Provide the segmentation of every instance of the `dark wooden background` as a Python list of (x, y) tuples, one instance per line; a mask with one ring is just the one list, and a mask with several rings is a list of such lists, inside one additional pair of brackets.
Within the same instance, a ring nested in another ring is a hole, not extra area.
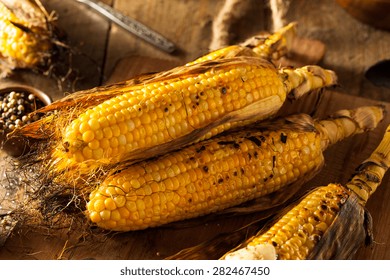
[[(62, 83), (60, 88), (57, 80), (26, 71), (17, 72), (12, 78), (1, 80), (0, 85), (17, 82), (33, 85), (49, 93), (55, 100), (67, 93), (125, 79), (142, 72), (159, 71), (187, 62), (207, 52), (213, 35), (212, 28), (215, 18), (226, 1), (220, 0), (209, 1), (205, 0), (103, 0), (108, 4), (154, 29), (168, 38), (177, 45), (178, 51), (173, 54), (167, 54), (130, 34), (74, 0), (41, 0), (49, 11), (55, 10), (58, 16), (58, 25), (67, 35), (67, 41), (72, 51), (72, 68), (77, 78), (71, 83)], [(298, 36), (323, 42), (327, 50), (319, 65), (334, 70), (338, 74), (340, 87), (336, 95), (324, 97), (316, 116), (324, 116), (338, 109), (370, 104), (383, 103), (390, 111), (390, 88), (376, 86), (365, 77), (365, 70), (379, 61), (390, 58), (390, 33), (362, 23), (349, 15), (333, 0), (306, 1), (291, 0), (285, 18), (285, 22), (298, 21)], [(222, 221), (199, 226), (193, 229), (154, 229), (138, 232), (109, 236), (102, 242), (82, 242), (68, 239), (64, 236), (51, 236), (26, 229), (11, 235), (0, 252), (0, 259), (54, 259), (58, 258), (73, 259), (93, 258), (100, 259), (159, 259), (214, 236), (218, 232), (225, 232), (241, 225), (241, 221)], [(323, 171), (311, 184), (324, 184), (331, 180), (345, 183), (354, 168), (367, 156), (378, 143), (386, 126), (390, 121), (388, 117), (375, 132), (354, 138), (326, 152), (328, 162)], [(375, 242), (373, 247), (360, 249), (355, 259), (390, 259), (390, 203), (390, 182), (387, 175), (383, 184), (367, 206), (373, 216)], [(244, 0), (240, 12), (236, 14), (229, 26), (229, 43), (239, 42), (256, 33), (272, 28), (269, 5), (264, 1)], [(311, 101), (303, 101), (302, 105), (295, 105), (297, 110), (310, 111)]]

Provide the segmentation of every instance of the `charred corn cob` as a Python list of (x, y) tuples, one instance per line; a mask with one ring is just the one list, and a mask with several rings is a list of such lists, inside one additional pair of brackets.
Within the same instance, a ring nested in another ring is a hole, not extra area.
[(276, 32), (267, 36), (258, 35), (251, 38), (239, 45), (234, 45), (222, 48), (211, 52), (191, 62), (187, 63), (187, 66), (206, 61), (213, 61), (217, 59), (241, 56), (254, 56), (263, 58), (270, 61), (279, 59), (286, 54), (291, 46), (291, 42), (296, 32), (296, 23), (291, 23)]
[(3, 70), (18, 68), (33, 68), (39, 65), (43, 65), (50, 55), (50, 51), (52, 47), (51, 36), (52, 31), (50, 25), (47, 13), (38, 0), (23, 0), (19, 1), (3, 0), (0, 3), (0, 56)]
[[(302, 259), (350, 258), (362, 244), (358, 242), (358, 232), (355, 227), (349, 228), (348, 218), (359, 221), (363, 217), (364, 210), (359, 205), (364, 206), (369, 198), (381, 183), (384, 175), (390, 165), (390, 127), (389, 125), (382, 141), (370, 157), (357, 168), (357, 172), (349, 182), (344, 185), (332, 183), (326, 186), (318, 187), (308, 194), (295, 206), (267, 230), (250, 239), (242, 248), (229, 253), (221, 258), (226, 259)], [(347, 235), (351, 240), (343, 240), (352, 244), (346, 246), (341, 239), (336, 242), (335, 237), (342, 238)], [(342, 210), (347, 211), (351, 215), (342, 215)], [(360, 202), (358, 204), (354, 206), (354, 201)]]
[(106, 178), (90, 195), (87, 207), (87, 214), (91, 221), (103, 228), (112, 230), (123, 231), (142, 229), (211, 213), (266, 195), (295, 182), (306, 180), (320, 169), (324, 159), (322, 153), (328, 146), (348, 136), (374, 128), (383, 116), (383, 109), (379, 107), (364, 107), (351, 111), (341, 111), (332, 119), (321, 121), (313, 121), (308, 115), (300, 115), (276, 122), (265, 131), (261, 132), (264, 128), (236, 132), (229, 135), (218, 137), (192, 145), (171, 154), (132, 165), (123, 170)]
[(217, 61), (200, 63), (188, 67), (178, 68), (158, 76), (144, 84), (117, 90), (120, 94), (93, 107), (80, 114), (76, 119), (67, 124), (70, 113), (55, 120), (55, 127), (59, 129), (53, 137), (54, 148), (50, 156), (51, 164), (50, 170), (57, 174), (66, 171), (66, 176), (61, 180), (72, 177), (72, 172), (79, 174), (88, 174), (100, 167), (126, 161), (136, 161), (150, 157), (162, 152), (168, 152), (193, 142), (208, 138), (229, 129), (273, 116), (282, 106), (287, 96), (291, 98), (298, 98), (309, 91), (335, 84), (336, 78), (334, 72), (315, 66), (311, 66), (295, 69), (285, 68), (278, 70), (271, 64), (259, 58), (241, 57), (229, 59), (221, 59)]

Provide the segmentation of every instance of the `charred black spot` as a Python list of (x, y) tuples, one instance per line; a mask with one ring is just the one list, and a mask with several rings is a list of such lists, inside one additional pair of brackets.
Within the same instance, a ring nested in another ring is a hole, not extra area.
[(268, 180), (268, 178), (264, 178), (263, 181), (263, 182), (267, 182)]
[(169, 110), (166, 106), (164, 109), (164, 112), (168, 112)]
[(69, 147), (70, 145), (68, 141), (66, 141), (62, 144), (65, 151), (65, 152), (69, 152)]
[(259, 147), (261, 146), (261, 140), (256, 137), (252, 136), (247, 138), (247, 139), (251, 141)]
[(272, 174), (270, 174), (269, 177), (271, 179), (275, 176)]
[(189, 198), (188, 201), (190, 203), (192, 203), (192, 198)]
[(199, 99), (199, 96), (197, 94), (195, 98), (198, 99)]
[(196, 106), (199, 106), (199, 102), (196, 102)]
[(189, 159), (190, 161), (194, 161), (195, 159), (195, 157), (190, 157)]
[(313, 241), (316, 243), (318, 243), (320, 241), (321, 237), (322, 236), (316, 234), (312, 236)]
[(245, 172), (244, 168), (242, 166), (240, 169), (242, 174), (246, 173)]
[(233, 175), (236, 176), (238, 175), (238, 172), (236, 171), (234, 171)]
[(240, 147), (241, 146), (237, 143), (234, 143), (233, 146), (234, 148), (239, 149)]
[(326, 205), (323, 204), (320, 206), (322, 210), (326, 211), (328, 208)]
[(286, 135), (283, 133), (281, 133), (280, 138), (282, 143), (286, 143), (287, 141), (287, 135)]
[(367, 180), (371, 182), (378, 183), (380, 182), (380, 178), (374, 174), (368, 173), (366, 173), (365, 176)]
[(218, 181), (219, 184), (223, 183), (224, 180), (221, 178), (219, 178)]
[(278, 245), (278, 243), (274, 241), (272, 241), (272, 245), (275, 247), (279, 246)]
[(205, 95), (204, 94), (203, 90), (202, 92), (199, 93), (200, 95), (201, 96)]
[(315, 215), (314, 218), (315, 221), (318, 222), (320, 221), (319, 217)]
[(13, 21), (11, 21), (9, 22), (23, 31), (27, 33), (31, 33), (31, 30), (25, 26), (21, 24), (17, 23)]
[(204, 166), (203, 168), (204, 172), (206, 172), (207, 173), (209, 169), (207, 166)]
[(224, 87), (222, 87), (220, 91), (222, 94), (226, 94), (227, 93), (227, 89)]
[(237, 142), (233, 141), (218, 141), (220, 142), (216, 142), (220, 145), (229, 145), (229, 144), (233, 145)]
[(256, 150), (254, 153), (254, 156), (257, 160), (258, 156), (258, 152)]
[(338, 209), (336, 207), (332, 207), (329, 209), (333, 212), (338, 212)]
[(202, 145), (199, 149), (196, 150), (197, 153), (199, 153), (205, 150), (206, 149), (205, 146)]
[(261, 135), (260, 137), (259, 135), (259, 138), (261, 142), (265, 142), (266, 140), (265, 136)]

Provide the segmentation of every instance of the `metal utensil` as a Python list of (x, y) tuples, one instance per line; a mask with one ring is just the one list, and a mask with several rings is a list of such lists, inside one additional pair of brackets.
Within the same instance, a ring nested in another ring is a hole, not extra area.
[(168, 53), (172, 53), (176, 48), (174, 44), (170, 41), (158, 33), (141, 23), (132, 18), (128, 17), (109, 6), (99, 1), (91, 0), (75, 0), (86, 5), (93, 9), (113, 22), (117, 24), (128, 31), (155, 46)]

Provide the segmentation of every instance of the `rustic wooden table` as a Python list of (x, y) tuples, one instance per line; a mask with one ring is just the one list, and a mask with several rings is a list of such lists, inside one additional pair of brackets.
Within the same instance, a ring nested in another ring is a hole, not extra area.
[[(71, 83), (62, 83), (62, 88), (58, 88), (58, 80), (23, 71), (8, 79), (0, 81), (1, 84), (20, 82), (43, 88), (55, 100), (62, 97), (65, 93), (93, 87), (126, 79), (143, 72), (158, 71), (183, 64), (207, 52), (213, 39), (213, 25), (225, 4), (224, 0), (207, 1), (189, 0), (185, 1), (179, 0), (164, 1), (152, 0), (103, 0), (108, 4), (127, 15), (136, 19), (162, 34), (176, 44), (178, 49), (174, 54), (168, 54), (154, 47), (122, 29), (75, 0), (41, 0), (49, 11), (54, 10), (58, 13), (58, 26), (67, 33), (67, 41), (72, 50), (72, 67), (78, 78)], [(364, 77), (366, 70), (378, 61), (390, 58), (390, 32), (376, 29), (354, 19), (332, 0), (311, 1), (291, 0), (284, 18), (285, 23), (292, 21), (298, 21), (298, 36), (321, 41), (326, 45), (326, 53), (319, 65), (334, 70), (338, 74), (341, 94), (333, 98), (329, 97), (319, 111), (318, 116), (325, 115), (336, 109), (358, 105), (382, 103), (390, 107), (390, 88), (376, 86)], [(92, 245), (71, 244), (64, 238), (28, 232), (16, 233), (10, 236), (5, 245), (0, 251), (0, 258), (20, 259), (50, 259), (55, 258), (78, 259), (86, 258), (107, 259), (161, 259), (179, 250), (211, 237), (218, 231), (223, 232), (231, 229), (226, 222), (205, 224), (199, 229), (210, 233), (193, 236), (190, 229), (173, 229), (153, 230), (109, 236), (102, 242)], [(330, 151), (327, 157), (332, 160), (314, 183), (324, 183), (330, 179), (343, 182), (348, 178), (356, 164), (364, 159), (378, 142), (389, 118), (387, 118), (373, 137), (358, 137)], [(272, 28), (269, 6), (262, 1), (246, 0), (236, 4), (227, 27), (228, 34), (225, 43), (237, 43), (258, 32)], [(373, 216), (375, 242), (373, 247), (363, 248), (357, 253), (356, 259), (390, 259), (390, 207), (385, 199), (390, 199), (390, 183), (387, 176), (375, 199), (366, 206)], [(176, 244), (169, 244), (171, 235), (176, 236)]]

